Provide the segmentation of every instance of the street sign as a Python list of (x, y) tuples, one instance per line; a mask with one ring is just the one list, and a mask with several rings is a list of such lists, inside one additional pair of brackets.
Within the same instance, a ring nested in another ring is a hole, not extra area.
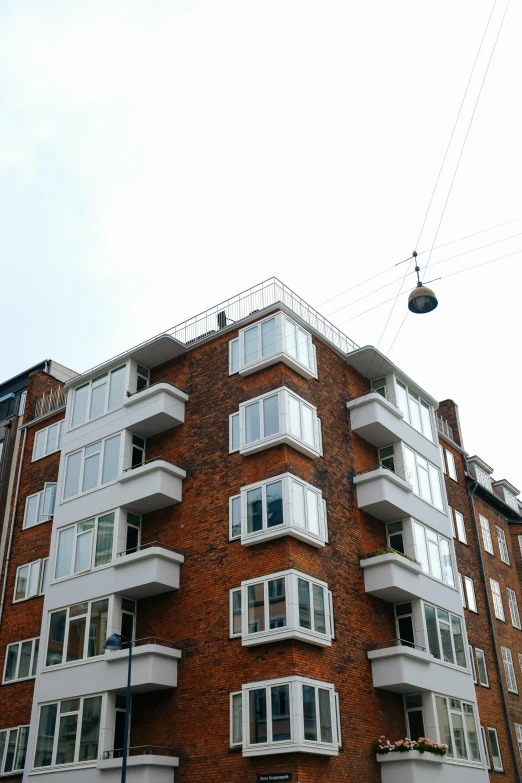
[(292, 781), (292, 773), (281, 773), (259, 774), (257, 777), (257, 783), (281, 783), (284, 781)]

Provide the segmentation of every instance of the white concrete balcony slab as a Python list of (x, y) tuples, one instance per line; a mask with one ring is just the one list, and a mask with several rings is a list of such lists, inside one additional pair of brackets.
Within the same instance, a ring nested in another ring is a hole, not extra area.
[(121, 501), (109, 507), (123, 506), (128, 510), (138, 514), (149, 513), (182, 501), (182, 481), (186, 476), (186, 472), (160, 457), (146, 462), (138, 467), (128, 470), (119, 476), (118, 483)]
[[(174, 783), (174, 771), (179, 765), (179, 758), (169, 754), (171, 749), (151, 746), (145, 746), (136, 748), (130, 748), (130, 753), (127, 760), (127, 783)], [(103, 758), (97, 761), (97, 769), (100, 773), (97, 780), (109, 783), (118, 783), (121, 779), (122, 759), (119, 751), (106, 751)]]
[(488, 783), (489, 779), (487, 771), (482, 767), (455, 763), (450, 759), (425, 752), (421, 754), (418, 750), (402, 753), (377, 754), (376, 758), (381, 767), (381, 773), (382, 783)]
[(351, 423), (352, 431), (377, 448), (388, 446), (397, 441), (403, 441), (431, 462), (438, 464), (440, 459), (438, 447), (405, 421), (403, 413), (393, 404), (376, 392), (371, 392), (356, 399), (348, 401), (346, 405), (351, 415)]
[(413, 488), (407, 481), (397, 474), (381, 466), (377, 466), (373, 469), (356, 475), (353, 480), (357, 493), (358, 508), (385, 522), (395, 521), (410, 516), (420, 521), (444, 535), (448, 536), (448, 517), (442, 512), (413, 493)]
[(468, 670), (445, 663), (436, 659), (423, 648), (403, 645), (396, 640), (391, 640), (397, 645), (378, 649), (369, 650), (367, 654), (372, 666), (372, 675), (374, 687), (405, 695), (428, 691), (450, 694), (454, 697), (473, 701), (475, 697), (473, 680)]
[(125, 420), (125, 426), (140, 437), (147, 438), (184, 423), (185, 413), (185, 404), (189, 399), (187, 395), (176, 387), (167, 382), (163, 381), (152, 385), (126, 398), (122, 407), (127, 411), (128, 415)]
[(460, 595), (457, 589), (434, 578), (424, 572), (419, 564), (399, 554), (387, 553), (381, 555), (371, 556), (361, 560), (360, 564), (364, 572), (365, 592), (394, 604), (413, 600), (419, 598), (458, 614), (462, 614), (462, 605)]
[(184, 561), (184, 557), (158, 541), (143, 546), (137, 551), (121, 554), (110, 562), (114, 570), (114, 591), (133, 599), (140, 599), (179, 589), (180, 577), (180, 566)]
[[(173, 644), (153, 637), (145, 639), (136, 640), (132, 653), (131, 692), (136, 693), (141, 693), (174, 688), (177, 686), (177, 671), (178, 661), (181, 657), (181, 651), (174, 648)], [(125, 649), (114, 651), (106, 651), (104, 655), (104, 662), (108, 665), (111, 685), (107, 690), (122, 691), (126, 690), (129, 652)]]

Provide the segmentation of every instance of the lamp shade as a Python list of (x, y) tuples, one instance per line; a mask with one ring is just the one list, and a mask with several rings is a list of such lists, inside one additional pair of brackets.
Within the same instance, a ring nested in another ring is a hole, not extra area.
[(104, 645), (105, 649), (114, 651), (117, 650), (121, 650), (123, 645), (123, 641), (121, 636), (117, 634), (112, 634), (105, 640)]
[(412, 291), (409, 295), (408, 300), (408, 309), (412, 312), (418, 314), (424, 314), (432, 311), (438, 306), (438, 301), (433, 291), (420, 283)]

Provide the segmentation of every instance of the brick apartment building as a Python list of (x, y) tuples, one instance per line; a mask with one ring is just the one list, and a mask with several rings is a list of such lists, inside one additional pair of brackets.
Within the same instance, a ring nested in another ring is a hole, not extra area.
[[(522, 524), (516, 489), (506, 481), (493, 481), (488, 464), (464, 451), (456, 407), (450, 400), (440, 404), (374, 347), (359, 348), (279, 281), (272, 279), (76, 377), (40, 367), (28, 377), (26, 408), (11, 472), (12, 484), (1, 577), (0, 662), (0, 776), (21, 781), (117, 783), (121, 776), (128, 650), (104, 651), (104, 639), (113, 632), (134, 640), (128, 780), (134, 783), (192, 783), (291, 780), (295, 783), (402, 782), (481, 783), (502, 773), (508, 781), (520, 781), (522, 726), (517, 680), (522, 684), (519, 612)], [(376, 739), (382, 734), (391, 739), (422, 736), (450, 745), (447, 757), (411, 752), (375, 756)]]

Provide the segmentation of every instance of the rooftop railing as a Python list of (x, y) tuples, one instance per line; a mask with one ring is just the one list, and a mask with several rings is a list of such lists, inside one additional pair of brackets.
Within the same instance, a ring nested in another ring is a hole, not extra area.
[(444, 436), (454, 441), (453, 429), (452, 428), (445, 419), (436, 414), (437, 426), (438, 431)]
[(67, 399), (67, 393), (62, 387), (58, 387), (40, 396), (36, 401), (34, 415), (31, 420), (37, 419), (65, 407)]

